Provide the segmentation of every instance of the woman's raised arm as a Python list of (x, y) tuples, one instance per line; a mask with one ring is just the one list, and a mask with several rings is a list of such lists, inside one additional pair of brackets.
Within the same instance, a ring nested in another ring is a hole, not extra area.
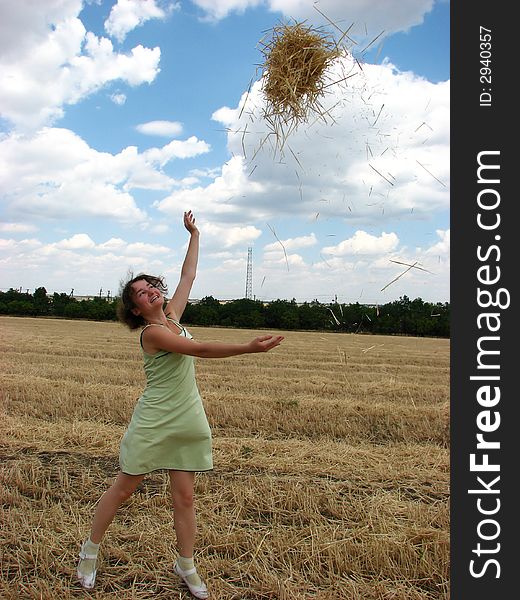
[(199, 252), (199, 231), (195, 223), (195, 219), (191, 211), (186, 211), (183, 216), (184, 225), (190, 235), (187, 252), (181, 270), (180, 279), (176, 289), (171, 299), (168, 303), (165, 309), (166, 314), (180, 321), (187, 303), (196, 275)]

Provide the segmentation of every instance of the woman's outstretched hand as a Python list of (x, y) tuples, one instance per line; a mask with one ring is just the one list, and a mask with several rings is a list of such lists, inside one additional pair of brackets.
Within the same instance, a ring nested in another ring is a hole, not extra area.
[(195, 224), (195, 218), (193, 215), (192, 210), (184, 212), (183, 220), (185, 228), (187, 229), (190, 234), (194, 233), (199, 231), (196, 225)]
[(259, 352), (266, 352), (274, 348), (280, 344), (284, 338), (284, 336), (265, 335), (256, 338), (249, 343), (251, 348), (250, 352), (254, 353)]

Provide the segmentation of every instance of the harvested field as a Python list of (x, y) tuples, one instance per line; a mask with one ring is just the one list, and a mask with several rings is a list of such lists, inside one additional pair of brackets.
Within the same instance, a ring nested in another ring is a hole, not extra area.
[[(214, 600), (314, 599), (323, 600), (448, 600), (449, 594), (449, 340), (288, 331), (282, 346), (269, 353), (197, 361), (198, 382), (214, 436), (214, 472), (197, 475), (198, 550), (196, 559)], [(79, 544), (88, 533), (94, 505), (118, 471), (118, 445), (145, 381), (137, 335), (116, 323), (1, 317), (0, 374), (1, 535), (0, 598), (10, 599), (187, 599), (191, 596), (172, 572), (175, 544), (166, 474), (159, 472), (149, 475), (116, 517), (103, 542), (95, 591), (82, 591), (74, 577)], [(255, 331), (191, 327), (190, 332), (200, 340), (245, 341), (259, 333)]]

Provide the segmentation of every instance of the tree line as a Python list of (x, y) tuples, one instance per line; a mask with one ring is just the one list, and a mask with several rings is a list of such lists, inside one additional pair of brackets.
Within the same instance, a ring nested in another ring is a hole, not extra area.
[[(183, 315), (183, 322), (189, 325), (212, 327), (217, 326), (239, 328), (295, 330), (316, 330), (354, 333), (395, 334), (418, 336), (450, 337), (450, 303), (427, 303), (420, 298), (412, 300), (405, 296), (386, 304), (375, 306), (356, 303), (322, 303), (317, 300), (298, 304), (295, 300), (277, 300), (265, 302), (245, 298), (222, 302), (210, 295), (196, 302), (189, 302)], [(12, 289), (0, 293), (0, 314), (23, 316), (32, 316), (105, 321), (115, 321), (118, 298), (107, 298), (97, 297), (79, 300), (65, 293), (56, 293), (49, 295), (44, 287), (39, 287), (31, 294)]]

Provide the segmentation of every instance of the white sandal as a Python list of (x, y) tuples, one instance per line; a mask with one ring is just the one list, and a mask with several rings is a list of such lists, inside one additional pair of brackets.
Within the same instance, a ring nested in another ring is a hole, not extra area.
[(203, 582), (200, 586), (193, 585), (188, 582), (187, 577), (197, 572), (195, 567), (186, 571), (182, 570), (176, 561), (174, 565), (174, 569), (175, 573), (181, 577), (184, 582), (188, 587), (192, 595), (197, 598), (203, 600), (208, 598), (208, 591), (206, 586)]
[(81, 561), (86, 559), (93, 560), (97, 560), (98, 557), (97, 554), (89, 554), (84, 551), (85, 542), (81, 548), (79, 555), (80, 560), (77, 567), (77, 576), (80, 583), (83, 588), (88, 589), (92, 589), (95, 583), (97, 568), (95, 568), (91, 574), (86, 575), (80, 572), (79, 568)]

